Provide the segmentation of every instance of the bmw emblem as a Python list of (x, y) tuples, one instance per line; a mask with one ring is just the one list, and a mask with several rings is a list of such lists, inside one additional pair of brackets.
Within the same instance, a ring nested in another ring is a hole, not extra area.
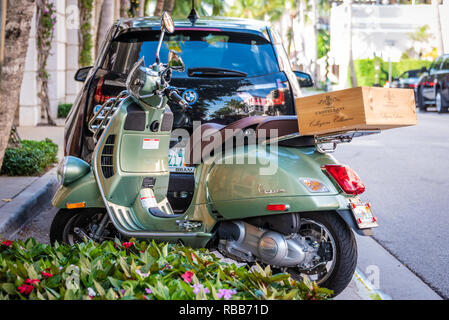
[(197, 102), (198, 98), (198, 94), (195, 90), (191, 89), (188, 89), (183, 92), (182, 97), (189, 105), (192, 105)]

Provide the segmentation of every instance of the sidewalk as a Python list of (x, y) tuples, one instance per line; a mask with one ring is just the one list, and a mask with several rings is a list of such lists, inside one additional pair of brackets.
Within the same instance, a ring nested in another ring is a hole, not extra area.
[[(10, 177), (4, 175), (0, 176), (0, 234), (7, 236), (14, 233), (25, 223), (36, 215), (40, 213), (41, 209), (51, 200), (56, 184), (56, 167), (41, 176), (27, 177)], [(63, 142), (64, 126), (59, 126), (51, 127), (42, 126), (38, 127), (17, 127), (19, 135), (22, 140), (41, 140), (49, 138), (58, 145), (58, 159), (62, 159), (63, 155)]]

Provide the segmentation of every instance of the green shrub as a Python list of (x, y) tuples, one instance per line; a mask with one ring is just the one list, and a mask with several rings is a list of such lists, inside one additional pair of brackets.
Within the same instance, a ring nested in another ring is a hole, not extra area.
[(298, 282), (285, 273), (273, 274), (269, 267), (263, 269), (259, 267), (251, 269), (225, 263), (205, 249), (193, 249), (179, 245), (153, 242), (149, 243), (142, 241), (121, 243), (117, 240), (96, 244), (91, 241), (78, 244), (74, 246), (56, 244), (52, 246), (38, 243), (33, 239), (29, 239), (24, 242), (20, 241), (14, 242), (5, 240), (0, 243), (0, 299), (90, 299), (111, 300), (146, 299), (150, 300), (237, 299), (255, 300), (260, 299), (328, 299), (332, 291), (318, 287), (308, 280)]
[(58, 107), (58, 118), (66, 118), (71, 109), (71, 108), (73, 104), (59, 104)]
[(6, 174), (12, 176), (29, 176), (41, 174), (47, 166), (57, 162), (58, 145), (54, 143), (48, 138), (42, 141), (24, 140), (21, 141), (22, 146), (19, 148), (7, 148), (5, 154), (1, 170), (1, 174)]
[[(384, 61), (378, 57), (373, 59), (362, 59), (354, 61), (354, 66), (356, 74), (357, 82), (357, 86), (373, 86), (376, 82), (376, 72), (375, 68), (377, 60), (379, 67), (378, 76), (379, 84), (383, 86), (388, 79), (388, 75), (389, 65), (388, 61)], [(398, 62), (392, 62), (392, 79), (395, 77), (399, 77), (403, 72), (414, 69), (419, 69), (424, 66), (428, 67), (431, 62), (426, 60), (404, 59)], [(348, 78), (349, 76), (349, 69), (348, 71)]]

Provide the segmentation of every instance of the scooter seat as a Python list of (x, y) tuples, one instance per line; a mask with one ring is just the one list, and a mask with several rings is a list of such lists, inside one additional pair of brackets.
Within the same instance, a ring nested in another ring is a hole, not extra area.
[[(203, 156), (203, 150), (207, 147), (208, 151), (216, 150), (225, 146), (226, 141), (234, 138), (236, 135), (249, 129), (253, 129), (257, 138), (263, 137), (267, 139), (293, 134), (298, 132), (298, 125), (297, 116), (253, 116), (240, 119), (226, 126), (215, 123), (205, 123), (195, 130), (187, 143), (185, 157), (185, 166), (194, 166), (202, 162)], [(294, 143), (290, 145), (285, 141), (281, 145), (294, 147), (315, 146), (313, 136), (300, 136), (296, 138)], [(254, 141), (254, 139), (244, 139), (245, 143), (249, 141)], [(217, 139), (214, 137), (218, 135)], [(277, 130), (275, 133), (273, 130)]]

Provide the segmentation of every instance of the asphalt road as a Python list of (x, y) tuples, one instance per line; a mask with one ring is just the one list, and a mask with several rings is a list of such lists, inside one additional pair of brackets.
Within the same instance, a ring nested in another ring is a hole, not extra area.
[(361, 198), (371, 203), (380, 225), (374, 232), (374, 238), (386, 249), (444, 298), (449, 298), (449, 186), (449, 114), (437, 114), (434, 110), (426, 113), (418, 112), (418, 125), (413, 127), (391, 129), (376, 135), (358, 138), (348, 144), (341, 144), (333, 155), (342, 163), (349, 165), (357, 172), (367, 187)]

